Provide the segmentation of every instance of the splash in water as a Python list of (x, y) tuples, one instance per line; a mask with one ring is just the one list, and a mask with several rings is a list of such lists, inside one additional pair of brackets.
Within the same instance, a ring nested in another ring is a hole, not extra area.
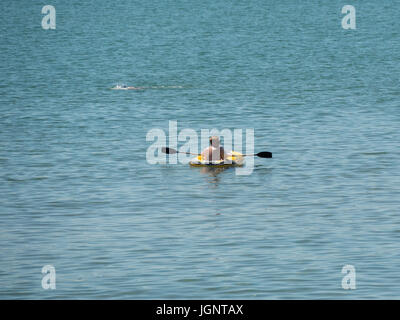
[(122, 85), (117, 84), (116, 86), (111, 89), (118, 90), (142, 90), (146, 88), (142, 87), (136, 87), (132, 86)]
[(155, 89), (174, 89), (183, 88), (183, 86), (155, 86), (141, 87), (129, 86), (122, 84), (118, 84), (114, 87), (110, 89), (119, 90), (136, 90)]

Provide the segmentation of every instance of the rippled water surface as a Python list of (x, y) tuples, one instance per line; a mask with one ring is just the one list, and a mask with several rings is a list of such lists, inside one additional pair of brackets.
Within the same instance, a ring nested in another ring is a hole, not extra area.
[[(400, 298), (400, 195), (399, 128), (400, 15), (396, 0), (354, 2), (357, 12), (357, 30), (341, 29), (343, 1), (228, 1), (52, 1), (57, 13), (57, 30), (41, 29), (43, 3), (35, 1), (2, 2), (0, 26), (0, 298), (136, 299), (165, 298), (299, 299)], [(273, 159), (256, 159), (252, 175), (236, 175), (234, 168), (214, 173), (180, 164), (148, 164), (145, 152), (153, 142), (146, 141), (146, 133), (154, 127), (168, 131), (169, 120), (178, 121), (178, 129), (238, 129), (255, 128), (255, 151), (272, 151)], [(56, 290), (42, 290), (42, 266), (50, 264), (56, 268)], [(356, 290), (342, 290), (342, 266), (349, 264), (356, 268)], [(118, 83), (145, 88), (141, 90), (109, 90)]]

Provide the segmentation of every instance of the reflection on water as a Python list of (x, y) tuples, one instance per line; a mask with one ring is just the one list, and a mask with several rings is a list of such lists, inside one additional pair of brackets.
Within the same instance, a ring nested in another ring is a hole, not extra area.
[(209, 176), (207, 180), (209, 182), (215, 187), (218, 187), (220, 182), (220, 176), (218, 175), (230, 167), (220, 167), (216, 168), (210, 167), (202, 167), (199, 171), (203, 174), (207, 174)]

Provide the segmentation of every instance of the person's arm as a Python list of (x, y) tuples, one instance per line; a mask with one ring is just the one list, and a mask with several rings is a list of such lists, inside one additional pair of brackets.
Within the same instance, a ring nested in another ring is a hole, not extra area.
[(231, 153), (226, 153), (223, 147), (221, 147), (220, 151), (221, 155), (221, 159), (224, 160), (231, 156)]
[(204, 149), (201, 153), (201, 156), (203, 160), (208, 160), (209, 158), (209, 148)]

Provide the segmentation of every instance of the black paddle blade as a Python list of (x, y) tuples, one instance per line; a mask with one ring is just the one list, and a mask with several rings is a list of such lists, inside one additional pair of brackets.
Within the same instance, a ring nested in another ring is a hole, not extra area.
[(272, 153), (270, 152), (261, 152), (257, 154), (258, 157), (265, 158), (272, 158)]
[(162, 147), (162, 149), (161, 149), (163, 153), (169, 154), (173, 154), (177, 153), (176, 150), (175, 150), (171, 148), (166, 147)]

